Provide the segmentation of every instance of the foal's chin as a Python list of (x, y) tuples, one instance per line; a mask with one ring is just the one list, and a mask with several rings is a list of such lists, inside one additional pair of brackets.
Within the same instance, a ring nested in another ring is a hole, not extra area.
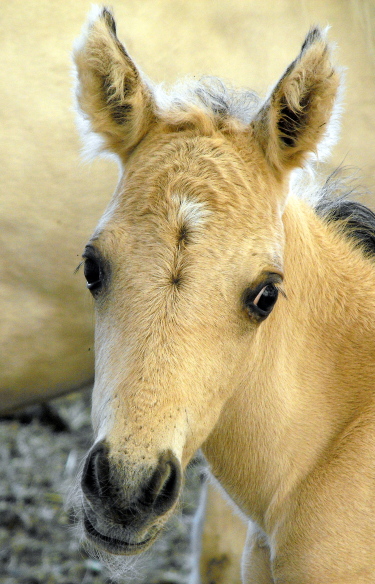
[(83, 509), (83, 521), (84, 533), (88, 544), (100, 551), (108, 553), (112, 555), (137, 555), (149, 548), (158, 537), (165, 522), (159, 520), (158, 525), (150, 526), (147, 530), (143, 529), (139, 533), (134, 532), (130, 535), (128, 530), (121, 525), (110, 522), (107, 520), (99, 519), (91, 509)]

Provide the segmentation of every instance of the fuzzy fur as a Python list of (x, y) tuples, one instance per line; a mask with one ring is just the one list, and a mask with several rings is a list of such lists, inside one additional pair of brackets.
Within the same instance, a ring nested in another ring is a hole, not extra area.
[[(118, 40), (113, 16), (105, 8), (89, 26), (75, 49), (78, 106), (89, 130), (102, 136), (103, 147), (116, 155), (125, 169), (109, 210), (89, 244), (103, 281), (96, 293), (96, 375), (93, 403), (93, 422), (103, 446), (100, 457), (88, 461), (83, 503), (96, 528), (97, 544), (114, 548), (145, 545), (177, 508), (172, 469), (184, 469), (197, 449), (202, 448), (213, 474), (234, 503), (251, 522), (244, 553), (243, 582), (247, 584), (369, 584), (374, 582), (375, 532), (374, 506), (375, 414), (375, 268), (368, 248), (373, 246), (373, 216), (357, 206), (326, 203), (329, 181), (323, 187), (310, 160), (335, 138), (341, 79), (323, 30), (312, 28), (299, 53), (264, 102), (249, 92), (236, 93), (217, 80), (205, 80), (165, 94), (145, 79)], [(281, 288), (282, 293), (268, 319), (243, 299), (258, 298), (271, 286)], [(225, 540), (234, 524), (239, 538), (228, 557), (238, 557), (244, 536), (226, 509)], [(228, 560), (214, 582), (238, 582), (238, 568)], [(203, 557), (215, 559), (214, 551), (208, 550), (205, 524)], [(301, 197), (306, 190), (316, 200), (317, 210)], [(203, 583), (211, 581), (205, 568), (209, 562), (201, 562)], [(146, 492), (154, 504), (139, 506)], [(163, 494), (163, 512), (155, 516)], [(130, 521), (124, 520), (135, 509)]]

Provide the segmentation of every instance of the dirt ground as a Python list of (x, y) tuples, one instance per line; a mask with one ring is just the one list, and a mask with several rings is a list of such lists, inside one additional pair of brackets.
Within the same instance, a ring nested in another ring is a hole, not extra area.
[[(0, 421), (0, 581), (4, 584), (104, 584), (113, 581), (107, 568), (97, 559), (89, 557), (80, 544), (79, 536), (74, 528), (73, 514), (63, 507), (67, 490), (87, 449), (91, 444), (91, 432), (89, 408), (90, 394), (89, 390), (49, 402), (57, 416), (51, 419), (51, 413), (37, 408), (27, 411), (17, 419)], [(146, 554), (127, 563), (122, 581), (131, 584), (186, 584), (190, 569), (190, 532), (202, 476), (202, 468), (197, 459), (188, 470), (184, 495), (180, 511), (171, 521), (163, 535)]]

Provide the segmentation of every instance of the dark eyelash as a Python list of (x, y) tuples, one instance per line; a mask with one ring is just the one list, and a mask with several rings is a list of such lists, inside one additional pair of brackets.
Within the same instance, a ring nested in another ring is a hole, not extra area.
[(75, 269), (74, 272), (74, 274), (75, 276), (83, 265), (85, 260), (82, 260)]
[(277, 289), (280, 294), (287, 300), (287, 296), (283, 287), (283, 280), (276, 274), (271, 274), (269, 279), (266, 283), (266, 285), (271, 284), (273, 284)]
[(88, 259), (92, 259), (92, 257), (90, 251), (91, 247), (89, 246), (87, 246), (83, 254), (82, 255), (82, 260), (75, 269), (74, 271), (74, 275), (76, 275), (80, 269), (85, 263), (85, 260)]
[(284, 298), (288, 298), (283, 287), (283, 281), (280, 281), (280, 277), (276, 274), (270, 274), (270, 275), (265, 281), (258, 285), (257, 289), (254, 290), (255, 297), (259, 291), (264, 287), (270, 284), (274, 285)]
[(286, 299), (287, 299), (287, 296), (285, 291), (282, 286), (282, 283), (278, 282), (279, 283), (274, 282), (273, 283), (277, 289), (280, 294)]

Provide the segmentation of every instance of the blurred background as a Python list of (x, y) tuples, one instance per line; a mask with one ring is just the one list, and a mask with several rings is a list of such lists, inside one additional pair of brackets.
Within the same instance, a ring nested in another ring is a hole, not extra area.
[[(88, 164), (79, 160), (80, 142), (75, 128), (72, 101), (71, 49), (91, 6), (90, 0), (13, 0), (0, 6), (0, 98), (1, 102), (0, 149), (0, 410), (4, 414), (90, 384), (93, 376), (93, 325), (92, 304), (81, 274), (73, 275), (83, 249), (116, 184), (118, 171), (114, 162), (100, 159)], [(357, 167), (361, 183), (370, 190), (363, 200), (375, 209), (375, 197), (369, 193), (375, 188), (375, 0), (188, 0), (112, 0), (120, 37), (139, 66), (153, 81), (169, 83), (186, 75), (215, 75), (265, 94), (297, 54), (311, 24), (331, 25), (329, 37), (337, 45), (336, 60), (345, 69), (346, 84), (341, 140), (334, 150), (331, 166), (344, 165)], [(34, 415), (9, 419), (1, 422), (0, 466), (0, 577), (8, 584), (103, 582), (108, 578), (102, 566), (81, 555), (77, 539), (68, 529), (68, 519), (61, 509), (60, 483), (75, 472), (76, 464), (90, 442), (88, 393), (82, 392), (53, 402), (57, 417), (53, 422), (47, 408)], [(145, 568), (138, 567), (139, 581), (149, 584), (185, 582), (189, 570), (188, 537), (193, 507), (194, 493), (187, 504), (162, 546), (163, 564), (158, 573), (159, 551)], [(192, 474), (192, 493), (201, 480), (197, 472)], [(183, 550), (176, 560), (171, 548)], [(128, 581), (136, 582), (134, 573)]]

